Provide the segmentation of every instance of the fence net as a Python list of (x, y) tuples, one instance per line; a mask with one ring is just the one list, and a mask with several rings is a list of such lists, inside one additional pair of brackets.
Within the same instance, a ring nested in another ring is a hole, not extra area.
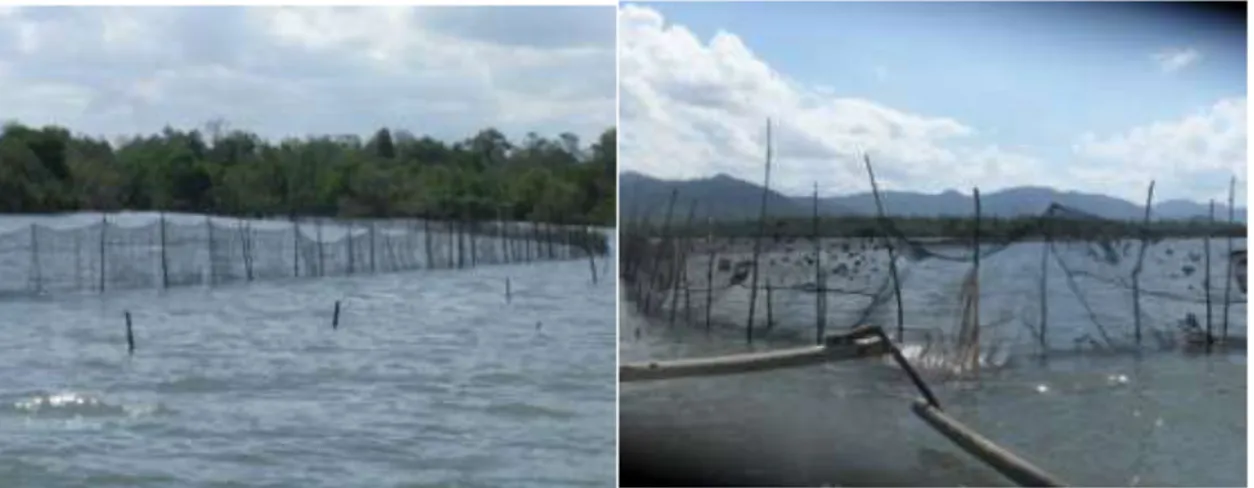
[(717, 236), (710, 227), (651, 222), (630, 223), (625, 227), (621, 269), (628, 297), (642, 311), (663, 323), (703, 327), (730, 327), (744, 330), (749, 341), (766, 336), (790, 336), (810, 340), (837, 329), (869, 324), (880, 325), (917, 353), (920, 365), (960, 369), (1004, 363), (1011, 354), (1145, 347), (1176, 348), (1206, 339), (1216, 343), (1245, 334), (1245, 238), (1209, 237), (1206, 230), (1188, 238), (1152, 225), (1107, 219), (1055, 204), (1033, 219), (987, 221), (970, 227), (970, 238), (921, 238), (901, 232), (898, 219), (881, 219), (863, 237), (817, 238), (831, 234), (850, 235), (816, 219), (803, 237), (779, 220), (766, 225), (760, 237)]
[(425, 269), (450, 269), (549, 260), (583, 259), (607, 253), (606, 234), (590, 227), (521, 222), (452, 222), (414, 219), (358, 220), (327, 219), (251, 220), (209, 216), (175, 215), (166, 216), (104, 215), (85, 223), (78, 217), (71, 223), (31, 223), (8, 227), (0, 233), (0, 295), (14, 295), (218, 285), (263, 280), (383, 273)]

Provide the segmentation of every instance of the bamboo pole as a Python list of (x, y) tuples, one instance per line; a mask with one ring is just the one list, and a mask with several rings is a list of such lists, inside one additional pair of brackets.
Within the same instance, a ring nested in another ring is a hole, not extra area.
[(897, 310), (897, 340), (901, 342), (904, 338), (904, 312), (899, 277), (896, 263), (894, 246), (891, 240), (892, 236), (888, 234), (888, 220), (873, 171), (869, 155), (864, 153), (864, 161), (868, 174), (881, 226), (885, 233), (885, 242), (889, 260), (890, 275), (894, 289), (894, 294)]
[(759, 276), (759, 264), (762, 237), (765, 232), (765, 224), (767, 213), (767, 206), (770, 184), (770, 176), (772, 149), (771, 142), (771, 122), (768, 117), (766, 127), (766, 158), (764, 183), (760, 207), (758, 231), (755, 236), (753, 254), (752, 273), (750, 291), (750, 299), (748, 317), (746, 328), (746, 341), (752, 344), (753, 338), (754, 318), (756, 309), (757, 287)]
[(1148, 247), (1148, 238), (1155, 182), (1151, 180), (1147, 193), (1143, 223), (1140, 232), (1141, 242), (1137, 261), (1132, 271), (1132, 283), (1135, 332), (1135, 342), (1139, 347), (1142, 341), (1142, 320), (1140, 296), (1140, 275), (1142, 271), (1144, 258)]
[(714, 357), (653, 362), (621, 365), (619, 377), (620, 383), (749, 373), (882, 356), (888, 349), (888, 345), (880, 338), (871, 336), (863, 329), (856, 329), (847, 334), (831, 338), (823, 344), (763, 352), (737, 354)]
[(1067, 484), (989, 440), (970, 428), (954, 419), (937, 407), (917, 400), (912, 406), (912, 411), (938, 432), (962, 449), (1021, 486), (1042, 487), (1061, 487)]

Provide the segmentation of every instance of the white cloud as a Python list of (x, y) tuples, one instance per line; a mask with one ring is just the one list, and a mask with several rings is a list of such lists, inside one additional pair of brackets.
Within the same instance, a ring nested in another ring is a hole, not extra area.
[(807, 194), (816, 179), (823, 193), (845, 193), (869, 190), (859, 153), (869, 151), (882, 187), (929, 191), (970, 188), (975, 185), (990, 190), (1026, 183), (1049, 184), (1054, 174), (1032, 157), (973, 142), (977, 130), (951, 118), (910, 113), (867, 100), (840, 97), (829, 88), (805, 86), (775, 71), (732, 34), (721, 31), (704, 43), (683, 26), (668, 24), (657, 11), (636, 6), (620, 8), (620, 160), (623, 168), (665, 178), (692, 178), (721, 173), (760, 183), (765, 151), (765, 119), (775, 120), (772, 186), (786, 193)]
[(1075, 154), (1093, 163), (1081, 170), (1092, 180), (1121, 193), (1131, 195), (1143, 193), (1149, 177), (1157, 178), (1164, 197), (1226, 200), (1228, 180), (1233, 174), (1243, 183), (1247, 177), (1247, 98), (1240, 97), (1221, 100), (1211, 106), (1176, 120), (1159, 122), (1133, 128), (1123, 133), (1102, 137), (1087, 132), (1073, 147)]
[[(491, 125), (517, 137), (529, 131), (551, 134), (571, 130), (587, 142), (615, 123), (613, 8), (516, 9), (508, 16), (514, 20), (507, 37), (497, 32), (498, 22), (476, 22), (476, 17), (501, 17), (490, 8), (455, 8), (459, 29), (436, 29), (430, 18), (447, 14), (440, 8), (382, 7), (378, 8), (270, 7), (226, 8), (28, 8), (0, 11), (0, 120), (14, 119), (31, 124), (58, 123), (80, 132), (108, 135), (156, 132), (167, 124), (190, 129), (216, 117), (270, 137), (316, 133), (370, 133), (382, 125), (445, 138), (462, 138)], [(543, 38), (543, 42), (526, 42), (530, 37)]]
[(1201, 53), (1195, 49), (1191, 48), (1186, 48), (1182, 49), (1167, 49), (1153, 55), (1153, 59), (1157, 62), (1160, 68), (1163, 72), (1170, 73), (1178, 71), (1198, 62), (1201, 58)]

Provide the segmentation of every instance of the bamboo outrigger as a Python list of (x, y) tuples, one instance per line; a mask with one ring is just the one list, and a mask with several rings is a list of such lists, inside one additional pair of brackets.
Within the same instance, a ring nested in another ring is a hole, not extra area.
[(879, 326), (857, 327), (846, 333), (827, 336), (820, 345), (764, 352), (727, 355), (716, 357), (620, 365), (620, 383), (749, 373), (831, 362), (867, 358), (890, 354), (919, 390), (923, 398), (912, 405), (912, 412), (964, 451), (1021, 486), (1046, 487), (1067, 486), (1062, 481), (986, 438), (978, 432), (953, 418), (942, 410), (935, 396), (896, 346)]

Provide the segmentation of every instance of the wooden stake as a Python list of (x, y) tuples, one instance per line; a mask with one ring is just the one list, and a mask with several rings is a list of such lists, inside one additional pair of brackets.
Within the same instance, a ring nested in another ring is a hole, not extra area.
[[(1233, 257), (1233, 240), (1230, 230), (1225, 232), (1227, 244), (1227, 259), (1223, 312), (1223, 323), (1221, 337), (1225, 342), (1228, 338), (1230, 296), (1231, 286), (1234, 279), (1232, 265)], [(1235, 176), (1230, 179), (1230, 184), (1228, 202), (1228, 223), (1230, 229), (1233, 225), (1235, 220), (1234, 200), (1236, 179)]]
[(341, 308), (341, 302), (338, 300), (336, 300), (334, 308), (333, 317), (333, 330), (338, 329), (339, 320)]
[(900, 282), (895, 259), (895, 251), (892, 241), (892, 236), (888, 234), (888, 218), (881, 198), (868, 154), (864, 154), (864, 162), (869, 176), (881, 226), (885, 233), (885, 242), (889, 260), (890, 275), (894, 289), (894, 293), (897, 309), (897, 341), (904, 341), (904, 313)]
[(1205, 268), (1204, 288), (1206, 308), (1206, 351), (1210, 353), (1213, 341), (1212, 326), (1211, 274), (1211, 259), (1210, 240), (1214, 224), (1214, 199), (1209, 201), (1209, 216), (1208, 225), (1205, 234), (1204, 244)]
[(1140, 232), (1140, 247), (1137, 261), (1131, 273), (1132, 282), (1135, 336), (1135, 342), (1139, 347), (1142, 341), (1142, 328), (1139, 278), (1143, 268), (1143, 263), (1148, 244), (1149, 230), (1155, 181), (1151, 181), (1148, 189), (1143, 222)]
[(163, 211), (160, 215), (159, 223), (160, 227), (160, 261), (162, 276), (162, 289), (168, 288), (168, 269), (167, 246), (167, 238), (166, 219)]
[(132, 326), (132, 318), (129, 310), (124, 312), (126, 324), (126, 335), (128, 347), (128, 355), (133, 355), (135, 348), (135, 343)]
[(814, 241), (815, 263), (815, 285), (816, 293), (815, 297), (816, 323), (816, 343), (821, 342), (825, 334), (825, 316), (824, 303), (826, 296), (826, 292), (822, 277), (822, 248), (820, 240), (819, 229), (818, 202), (817, 183), (815, 181), (813, 195), (813, 219), (812, 238)]
[(770, 184), (771, 152), (771, 122), (768, 117), (766, 128), (766, 158), (764, 183), (760, 207), (758, 231), (755, 236), (754, 245), (749, 311), (746, 330), (746, 339), (748, 343), (752, 343), (753, 339), (754, 318), (756, 306), (757, 286), (760, 272), (759, 263), (761, 248), (761, 240), (765, 231), (765, 225), (767, 213), (767, 206)]

